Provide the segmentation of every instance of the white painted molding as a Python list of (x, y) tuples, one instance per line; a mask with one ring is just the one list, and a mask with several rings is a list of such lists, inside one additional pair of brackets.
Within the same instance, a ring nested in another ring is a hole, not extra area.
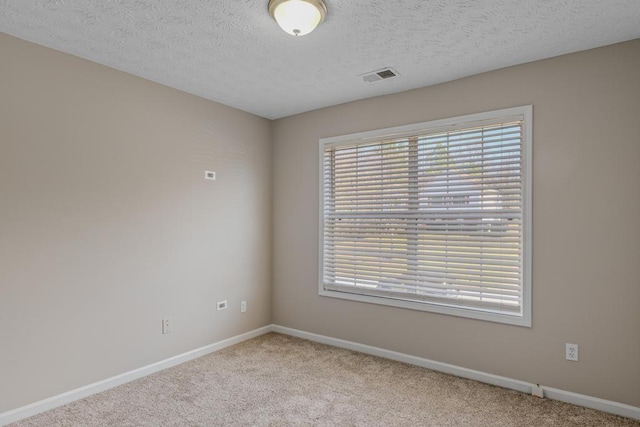
[(24, 406), (0, 414), (0, 427), (69, 403), (132, 381), (162, 370), (169, 368), (256, 337), (272, 331), (272, 324), (190, 351), (119, 375), (118, 375), (64, 393)]
[(547, 398), (577, 405), (634, 419), (640, 420), (640, 407), (633, 406), (608, 400), (549, 387), (543, 387), (544, 391), (544, 396)]
[[(316, 342), (398, 361), (489, 384), (519, 391), (524, 393), (531, 394), (535, 384), (496, 375), (406, 354), (381, 348), (312, 333), (272, 324), (272, 331), (283, 334), (305, 339)], [(590, 396), (543, 386), (544, 397), (634, 419), (640, 420), (640, 407), (633, 406)]]
[[(211, 344), (101, 381), (97, 382), (15, 409), (0, 414), (0, 427), (109, 389), (214, 352), (270, 332), (275, 332), (329, 345), (373, 355), (422, 367), (449, 374), (531, 394), (534, 384), (470, 369), (389, 350), (294, 329), (276, 325), (270, 325)], [(549, 387), (543, 387), (544, 397), (630, 418), (640, 420), (640, 408), (633, 406)]]

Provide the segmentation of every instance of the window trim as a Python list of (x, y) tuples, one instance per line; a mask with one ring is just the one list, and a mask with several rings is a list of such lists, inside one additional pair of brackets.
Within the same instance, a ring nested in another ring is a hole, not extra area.
[[(532, 128), (533, 108), (531, 104), (515, 107), (424, 122), (319, 139), (319, 250), (318, 295), (328, 297), (442, 314), (519, 326), (532, 327), (532, 294), (531, 290), (532, 272), (532, 200), (533, 178), (532, 174), (533, 132)], [(523, 116), (523, 144), (522, 153), (524, 158), (522, 163), (524, 180), (523, 191), (523, 212), (522, 315), (516, 316), (470, 308), (454, 307), (443, 303), (407, 301), (386, 296), (382, 297), (330, 290), (324, 288), (323, 272), (324, 260), (324, 189), (323, 185), (324, 169), (323, 163), (325, 146), (330, 145), (344, 145), (378, 140), (390, 137), (413, 136), (425, 131), (433, 132), (463, 125), (468, 126), (476, 122), (483, 122), (513, 116)]]

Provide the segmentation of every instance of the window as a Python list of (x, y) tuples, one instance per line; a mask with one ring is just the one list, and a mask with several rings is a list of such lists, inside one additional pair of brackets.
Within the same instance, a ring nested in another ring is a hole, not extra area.
[(531, 261), (531, 149), (532, 106), (525, 106), (399, 127), (324, 139), (320, 140), (320, 295), (462, 316), (525, 326), (531, 326), (530, 275)]

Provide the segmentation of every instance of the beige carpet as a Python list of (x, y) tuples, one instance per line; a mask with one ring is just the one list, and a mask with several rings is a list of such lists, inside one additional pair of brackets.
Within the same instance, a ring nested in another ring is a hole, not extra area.
[(278, 426), (295, 425), (339, 426), (640, 426), (640, 422), (546, 399), (538, 399), (521, 393), (451, 376), (409, 365), (278, 334), (269, 334), (246, 342), (22, 421), (13, 426), (212, 426), (237, 425)]

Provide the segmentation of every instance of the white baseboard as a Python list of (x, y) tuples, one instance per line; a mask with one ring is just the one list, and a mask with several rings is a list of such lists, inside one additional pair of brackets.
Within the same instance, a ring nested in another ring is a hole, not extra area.
[(577, 405), (630, 418), (640, 420), (640, 407), (625, 404), (586, 395), (571, 392), (549, 387), (543, 387), (544, 391), (544, 396), (547, 398)]
[[(312, 333), (272, 324), (272, 331), (321, 343), (381, 357), (406, 363), (465, 378), (526, 393), (531, 394), (535, 384), (457, 366), (380, 348)], [(626, 417), (640, 420), (640, 408), (629, 405), (585, 395), (548, 387), (542, 386), (544, 397)]]
[[(174, 366), (273, 331), (333, 346), (352, 350), (418, 366), (530, 394), (534, 384), (453, 365), (380, 348), (276, 325), (270, 325), (197, 349), (82, 387), (15, 409), (0, 414), (0, 427), (5, 425), (72, 402)], [(640, 408), (633, 406), (576, 393), (543, 386), (544, 397), (639, 420), (640, 420)]]
[(267, 333), (272, 332), (272, 325), (263, 327), (172, 357), (98, 382), (96, 382), (13, 410), (0, 413), (0, 427), (8, 424), (66, 404), (135, 380), (151, 374), (183, 363)]

